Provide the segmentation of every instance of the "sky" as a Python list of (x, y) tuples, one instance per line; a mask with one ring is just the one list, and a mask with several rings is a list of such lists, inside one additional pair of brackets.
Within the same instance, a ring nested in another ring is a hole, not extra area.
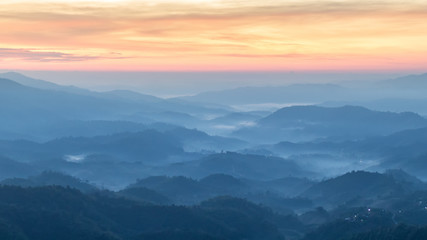
[(404, 1), (400, 0), (337, 0), (333, 1), (317, 0), (233, 0), (157, 0), (153, 1), (121, 0), (68, 1), (62, 0), (37, 1), (19, 0), (0, 0), (0, 69), (34, 71), (316, 71), (405, 71), (427, 71), (427, 0)]

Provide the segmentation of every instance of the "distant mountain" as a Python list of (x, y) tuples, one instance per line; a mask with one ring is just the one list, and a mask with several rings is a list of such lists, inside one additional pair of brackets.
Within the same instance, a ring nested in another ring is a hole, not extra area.
[(172, 203), (172, 201), (167, 197), (153, 190), (147, 188), (141, 187), (135, 187), (131, 188), (128, 188), (121, 190), (117, 193), (118, 195), (132, 200), (145, 202), (153, 204), (163, 205), (167, 205)]
[(377, 84), (383, 87), (393, 88), (396, 89), (400, 89), (401, 91), (408, 90), (412, 89), (413, 90), (421, 91), (427, 89), (427, 73), (423, 74), (417, 75), (410, 75), (397, 78), (378, 82)]
[(199, 102), (209, 102), (218, 103), (226, 105), (241, 105), (252, 104), (275, 103), (318, 103), (330, 100), (347, 99), (354, 94), (351, 91), (337, 85), (329, 84), (294, 84), (296, 85), (282, 86), (260, 87), (244, 87), (227, 90), (201, 93), (194, 96), (178, 98), (188, 101)]
[(262, 180), (270, 180), (289, 176), (293, 176), (297, 177), (310, 175), (311, 173), (303, 171), (295, 162), (281, 158), (247, 154), (242, 154), (231, 152), (225, 152), (227, 153), (212, 154), (197, 160), (173, 164), (165, 170), (168, 174), (175, 175), (184, 175), (199, 178), (214, 174), (221, 173), (233, 176), (237, 178), (242, 178)]
[(43, 144), (48, 153), (50, 149), (54, 149), (63, 156), (66, 155), (106, 154), (121, 157), (125, 161), (150, 161), (154, 162), (160, 158), (165, 158), (171, 155), (177, 154), (178, 155), (183, 153), (182, 146), (177, 140), (166, 134), (153, 130), (146, 130), (146, 131), (134, 133), (123, 133), (106, 136), (100, 136), (88, 138), (76, 137), (78, 138), (64, 138), (50, 141)]
[(359, 128), (362, 128), (374, 125), (381, 125), (385, 128), (395, 128), (399, 129), (412, 128), (418, 128), (421, 126), (426, 126), (427, 120), (416, 114), (408, 112), (402, 113), (382, 112), (370, 110), (362, 107), (352, 106), (347, 106), (332, 108), (328, 108), (316, 106), (296, 106), (283, 108), (265, 118), (264, 118), (259, 121), (259, 125), (270, 126), (288, 127), (291, 124), (296, 125), (300, 122), (300, 126), (304, 124), (317, 125), (333, 125), (337, 127), (354, 127), (359, 124)]
[(255, 121), (265, 116), (271, 114), (268, 112), (234, 112), (211, 120), (210, 121), (216, 124), (233, 124), (241, 122), (248, 122)]
[(90, 96), (104, 98), (120, 98), (133, 101), (139, 102), (148, 101), (155, 102), (159, 102), (163, 100), (163, 99), (152, 96), (139, 93), (127, 90), (118, 90), (106, 92), (96, 92), (85, 89), (72, 86), (67, 86), (56, 84), (51, 82), (33, 78), (24, 75), (16, 72), (8, 72), (6, 73), (0, 73), (0, 78), (8, 79), (18, 83), (25, 86), (39, 89), (60, 91), (70, 93)]
[[(142, 192), (140, 197), (143, 202), (147, 196), (154, 195), (149, 192), (147, 194), (147, 189), (157, 192), (171, 200), (171, 203), (188, 205), (195, 204), (208, 199), (220, 196), (224, 196), (241, 197), (283, 213), (286, 214), (293, 214), (293, 209), (301, 209), (313, 207), (311, 200), (300, 198), (289, 198), (286, 192), (290, 192), (299, 185), (301, 188), (304, 184), (298, 184), (296, 179), (292, 180), (263, 181), (240, 179), (234, 177), (226, 174), (213, 174), (204, 178), (197, 180), (181, 176), (172, 177), (160, 176), (155, 176), (137, 180), (136, 183), (130, 185), (119, 193), (125, 192), (128, 193), (136, 193), (126, 196), (136, 199), (140, 196), (139, 192)], [(300, 191), (304, 191), (307, 187), (301, 189)], [(275, 182), (276, 186), (272, 186)]]
[[(400, 195), (404, 194), (406, 190), (403, 187), (393, 176), (384, 174), (361, 171), (357, 171), (355, 172), (351, 172), (338, 177), (323, 181), (314, 185), (304, 192), (301, 196), (312, 199), (319, 204), (323, 204), (323, 206), (336, 206), (346, 204), (361, 204), (357, 206), (373, 205), (372, 200), (382, 197), (391, 197), (395, 195)], [(351, 203), (352, 200), (356, 203)]]
[(414, 191), (427, 190), (427, 184), (416, 177), (412, 175), (409, 174), (401, 169), (390, 169), (385, 172), (386, 175), (388, 175), (392, 176), (395, 180), (397, 182), (402, 185), (405, 189), (412, 191)]
[(51, 160), (52, 159), (60, 159), (64, 161), (75, 162), (81, 162), (89, 156), (102, 154), (112, 156), (122, 161), (131, 162), (149, 162), (154, 163), (160, 159), (164, 159), (172, 155), (179, 155), (184, 153), (181, 142), (169, 135), (153, 130), (144, 130), (146, 131), (131, 133), (119, 133), (111, 135), (91, 137), (74, 137), (60, 138), (43, 143), (39, 143), (27, 141), (0, 141), (0, 150), (7, 156), (24, 161), (30, 161), (30, 162)]
[(244, 180), (243, 182), (247, 185), (251, 186), (251, 188), (260, 192), (264, 192), (269, 191), (267, 192), (275, 193), (283, 197), (292, 198), (296, 197), (312, 186), (317, 182), (313, 180), (307, 178), (287, 177), (277, 179), (264, 181), (250, 180)]
[[(74, 94), (60, 91), (38, 89), (24, 86), (6, 79), (0, 79), (0, 109), (4, 115), (0, 121), (0, 130), (9, 131), (13, 131), (29, 135), (35, 129), (48, 126), (53, 123), (57, 123), (67, 120), (102, 120), (119, 119), (121, 114), (130, 114), (136, 109), (144, 106), (144, 104), (131, 104), (123, 101), (102, 99), (90, 96)], [(145, 108), (150, 108), (146, 104)]]
[(227, 188), (232, 191), (240, 190), (240, 191), (247, 187), (247, 185), (243, 182), (241, 180), (237, 179), (232, 176), (224, 174), (213, 174), (199, 180), (201, 181), (199, 182), (210, 189), (223, 188)]
[(247, 142), (234, 138), (225, 137), (217, 136), (211, 136), (201, 131), (194, 129), (189, 129), (178, 127), (164, 132), (169, 135), (170, 135), (179, 140), (183, 145), (185, 150), (189, 152), (207, 152), (211, 151), (215, 152), (220, 151), (235, 151), (239, 149), (244, 148), (247, 144)]
[[(7, 79), (0, 79), (0, 111), (4, 114), (0, 122), (0, 132), (4, 139), (17, 138), (26, 138), (38, 140), (45, 140), (56, 136), (47, 133), (52, 125), (60, 125), (65, 121), (122, 121), (143, 122), (147, 124), (158, 122), (165, 122), (179, 124), (187, 126), (196, 126), (203, 121), (192, 115), (197, 115), (203, 118), (206, 115), (225, 114), (229, 111), (219, 108), (210, 108), (194, 103), (171, 101), (128, 91), (116, 91), (104, 93), (92, 92), (87, 90), (71, 91), (62, 88), (56, 89), (45, 89), (26, 86)], [(169, 119), (178, 119), (177, 115), (181, 118), (180, 122), (174, 122)]]
[(338, 107), (346, 105), (360, 106), (368, 108), (372, 110), (380, 111), (403, 112), (413, 112), (419, 114), (423, 116), (427, 116), (427, 110), (425, 107), (427, 103), (427, 98), (423, 97), (417, 98), (411, 98), (411, 96), (402, 96), (400, 99), (396, 96), (392, 96), (387, 98), (382, 98), (371, 100), (367, 100), (345, 101), (336, 101), (324, 102), (318, 106), (331, 107)]
[(97, 188), (90, 184), (82, 181), (81, 180), (71, 176), (57, 172), (49, 171), (45, 171), (38, 175), (25, 178), (12, 178), (6, 179), (0, 182), (1, 185), (8, 185), (26, 187), (30, 187), (53, 186), (60, 186), (74, 188), (79, 190), (83, 192), (92, 192), (97, 190)]
[(25, 163), (15, 161), (9, 158), (2, 156), (0, 156), (0, 180), (8, 178), (17, 177), (26, 177), (28, 176), (36, 173), (36, 170), (31, 166)]
[(364, 138), (370, 136), (385, 135), (400, 131), (407, 129), (413, 129), (427, 126), (427, 120), (419, 115), (410, 112), (400, 113), (373, 111), (362, 107), (352, 106), (346, 106), (333, 108), (329, 108), (317, 106), (294, 106), (280, 109), (272, 114), (258, 121), (256, 126), (240, 129), (233, 134), (244, 139), (260, 139), (266, 141), (283, 140), (294, 141), (306, 141), (318, 138), (333, 138), (350, 139)]
[(145, 179), (141, 179), (127, 187), (127, 192), (131, 189), (145, 188), (153, 190), (162, 194), (171, 199), (176, 203), (183, 204), (193, 204), (208, 198), (206, 190), (199, 184), (197, 180), (181, 176), (174, 177), (159, 176), (155, 177), (150, 177)]
[(73, 89), (77, 92), (78, 88), (74, 87), (63, 86), (50, 82), (38, 79), (31, 78), (19, 73), (15, 72), (7, 72), (5, 73), (0, 73), (0, 78), (7, 79), (9, 79), (18, 83), (25, 86), (42, 89), (51, 90), (63, 90), (65, 91)]
[[(30, 141), (0, 141), (0, 150), (5, 156), (23, 161), (34, 161), (34, 159), (44, 160), (53, 159), (64, 159), (68, 156), (83, 156), (87, 159), (94, 155), (107, 155), (113, 158), (128, 162), (146, 162), (161, 164), (167, 159), (172, 156), (182, 156), (187, 153), (199, 153), (197, 152), (210, 153), (225, 150), (235, 150), (243, 147), (246, 143), (240, 140), (231, 138), (212, 136), (197, 130), (173, 126), (157, 125), (145, 125), (128, 122), (92, 121), (83, 122), (79, 121), (64, 121), (62, 126), (60, 125), (52, 124), (50, 130), (60, 136), (66, 136), (42, 143)], [(195, 159), (191, 157), (187, 159)]]
[(113, 90), (115, 91), (104, 92), (100, 93), (103, 94), (105, 96), (109, 96), (117, 98), (121, 98), (132, 101), (139, 102), (161, 102), (165, 100), (154, 96), (144, 94), (128, 90)]

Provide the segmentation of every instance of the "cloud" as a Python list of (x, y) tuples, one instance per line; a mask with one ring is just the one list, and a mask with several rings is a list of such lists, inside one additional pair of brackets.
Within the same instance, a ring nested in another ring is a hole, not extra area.
[[(0, 48), (0, 59), (18, 59), (28, 61), (51, 62), (70, 62), (83, 61), (99, 59), (106, 57), (96, 56), (92, 56), (76, 55), (67, 53), (50, 51), (45, 51), (26, 49)], [(123, 57), (117, 56), (113, 58), (121, 58)], [(115, 52), (114, 55), (118, 55)]]
[[(199, 67), (212, 66), (231, 69), (257, 65), (284, 67), (291, 69), (316, 67), (327, 59), (329, 68), (333, 68), (334, 63), (341, 66), (345, 64), (361, 67), (372, 67), (373, 59), (382, 65), (388, 59), (409, 59), (413, 63), (419, 64), (426, 59), (427, 52), (427, 3), (423, 0), (414, 0), (410, 2), (395, 0), (256, 0), (236, 1), (214, 0), (197, 1), (187, 0), (183, 1), (161, 0), (156, 1), (134, 0), (110, 1), (76, 1), (54, 0), (45, 1), (4, 0), (0, 2), (0, 29), (5, 29), (0, 34), (0, 58), (22, 59), (22, 67), (26, 62), (62, 62), (67, 63), (91, 61), (102, 61), (110, 67), (135, 68), (153, 68), (160, 69), (164, 66), (183, 66), (194, 69)], [(123, 55), (109, 54), (116, 51)]]

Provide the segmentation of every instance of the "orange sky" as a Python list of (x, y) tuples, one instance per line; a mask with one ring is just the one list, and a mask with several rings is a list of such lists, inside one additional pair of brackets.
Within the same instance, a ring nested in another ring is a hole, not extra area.
[(427, 70), (427, 2), (423, 0), (404, 1), (392, 0), (369, 1), (365, 0), (306, 1), (302, 0), (248, 0), (244, 1), (198, 0), (175, 1), (161, 0), (154, 1), (120, 0), (77, 1), (53, 0), (49, 1), (1, 0), (0, 5), (0, 69), (27, 70), (107, 70), (152, 71), (245, 70), (301, 71), (306, 70)]

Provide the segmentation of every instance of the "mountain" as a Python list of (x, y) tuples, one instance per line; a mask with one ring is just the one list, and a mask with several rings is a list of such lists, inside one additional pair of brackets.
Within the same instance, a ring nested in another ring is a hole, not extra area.
[(427, 103), (427, 99), (424, 97), (415, 98), (411, 98), (411, 96), (402, 96), (400, 99), (396, 96), (391, 96), (387, 98), (379, 98), (372, 100), (367, 100), (345, 101), (337, 101), (325, 102), (318, 105), (325, 107), (338, 107), (346, 105), (361, 106), (373, 110), (380, 111), (403, 112), (413, 112), (419, 114), (423, 116), (427, 116), (427, 110), (424, 108)]
[[(335, 220), (326, 223), (304, 236), (303, 240), (332, 240), (341, 239), (343, 240), (352, 239), (351, 237), (362, 233), (381, 229), (394, 227), (396, 225), (393, 221), (392, 214), (382, 209), (364, 208), (355, 208), (351, 209), (346, 209), (345, 213), (340, 214), (341, 216)], [(399, 239), (397, 235), (389, 239)], [(381, 238), (374, 237), (374, 239), (376, 240)]]
[(271, 103), (318, 103), (330, 100), (346, 99), (352, 95), (353, 95), (349, 90), (337, 85), (329, 84), (293, 84), (295, 85), (283, 86), (259, 87), (244, 87), (227, 90), (208, 92), (201, 93), (193, 96), (185, 97), (181, 97), (178, 99), (195, 102), (207, 102), (218, 103), (226, 105), (241, 105)]
[(0, 180), (7, 178), (18, 177), (26, 177), (35, 173), (35, 169), (31, 166), (25, 163), (15, 161), (9, 158), (2, 156), (0, 156)]
[(290, 125), (298, 126), (298, 123), (300, 126), (309, 125), (333, 125), (336, 127), (352, 127), (365, 128), (374, 125), (377, 127), (382, 125), (385, 130), (397, 131), (393, 129), (418, 128), (427, 124), (427, 120), (416, 114), (408, 112), (400, 113), (373, 111), (362, 107), (352, 106), (346, 106), (334, 108), (328, 108), (316, 106), (296, 106), (283, 108), (268, 116), (259, 121), (259, 125), (286, 127)]
[(168, 205), (172, 203), (172, 201), (167, 197), (153, 190), (143, 187), (131, 187), (133, 188), (128, 188), (121, 190), (117, 193), (119, 196), (127, 198), (132, 200), (146, 202), (151, 204), (164, 205)]
[(170, 175), (183, 175), (200, 178), (213, 174), (221, 173), (233, 176), (237, 178), (242, 178), (262, 180), (270, 180), (290, 176), (295, 176), (295, 177), (311, 175), (311, 173), (305, 171), (298, 166), (295, 162), (277, 157), (248, 154), (243, 154), (232, 152), (226, 152), (224, 153), (212, 154), (197, 160), (183, 162), (171, 164), (165, 171)]
[(243, 193), (247, 192), (250, 188), (250, 187), (238, 179), (226, 174), (213, 174), (199, 180), (196, 180), (181, 176), (171, 177), (161, 176), (149, 177), (144, 179), (140, 179), (135, 183), (128, 186), (127, 189), (139, 188), (142, 187), (157, 191), (179, 202), (183, 202), (187, 199), (191, 202), (195, 202), (208, 199), (212, 197), (220, 196), (224, 195), (239, 196)]
[(191, 205), (201, 201), (209, 198), (207, 194), (208, 189), (204, 189), (197, 180), (181, 176), (172, 177), (161, 176), (151, 177), (144, 179), (137, 180), (137, 182), (128, 186), (125, 191), (130, 191), (130, 189), (135, 189), (146, 188), (157, 192), (165, 196), (173, 201), (174, 203)]
[(141, 201), (150, 201), (158, 193), (170, 200), (168, 203), (190, 205), (197, 204), (208, 199), (223, 196), (229, 196), (243, 198), (270, 208), (285, 215), (292, 214), (294, 210), (308, 209), (312, 207), (312, 203), (310, 200), (301, 198), (289, 198), (291, 192), (296, 192), (295, 188), (300, 187), (298, 194), (294, 193), (294, 197), (312, 185), (301, 183), (305, 180), (293, 178), (265, 181), (241, 179), (236, 178), (230, 175), (220, 173), (210, 175), (201, 179), (197, 180), (181, 176), (170, 177), (164, 176), (154, 176), (138, 180), (119, 192), (120, 196), (125, 191), (127, 197)]
[(277, 194), (283, 197), (292, 198), (298, 196), (316, 183), (316, 181), (306, 178), (289, 177), (280, 178), (266, 181), (248, 180), (246, 179), (242, 181), (247, 185), (251, 186), (253, 191), (264, 192), (269, 192)]
[(51, 90), (68, 90), (73, 89), (77, 90), (79, 88), (63, 86), (50, 82), (38, 79), (31, 78), (19, 73), (15, 72), (7, 72), (5, 73), (0, 73), (0, 78), (7, 79), (9, 79), (18, 83), (25, 86), (42, 89)]
[(183, 153), (182, 146), (177, 140), (166, 134), (153, 130), (146, 130), (146, 131), (134, 133), (121, 133), (108, 136), (99, 136), (88, 138), (79, 137), (75, 138), (64, 138), (50, 141), (43, 144), (43, 146), (46, 150), (47, 153), (54, 152), (50, 149), (55, 149), (61, 158), (65, 155), (77, 155), (106, 154), (115, 156), (120, 158), (124, 161), (150, 161), (154, 162), (159, 159), (165, 158), (171, 155), (178, 155)]
[(213, 174), (201, 179), (199, 182), (202, 185), (210, 191), (214, 192), (219, 195), (231, 195), (235, 194), (239, 192), (243, 192), (248, 190), (249, 186), (243, 182), (243, 181), (232, 176), (220, 173), (218, 174)]
[(331, 108), (316, 106), (294, 106), (281, 109), (268, 116), (259, 120), (255, 126), (240, 129), (235, 132), (234, 136), (246, 139), (258, 139), (265, 142), (282, 141), (286, 140), (291, 141), (307, 141), (319, 138), (353, 139), (364, 138), (371, 136), (386, 135), (407, 129), (414, 129), (427, 126), (427, 120), (417, 114), (408, 112), (400, 113), (373, 111), (362, 107), (352, 106), (347, 106)]
[(376, 229), (366, 232), (355, 234), (346, 240), (366, 240), (370, 239), (383, 240), (391, 239), (402, 240), (410, 240), (427, 239), (427, 227), (423, 226), (408, 226), (404, 224), (393, 227)]
[(119, 133), (111, 135), (91, 137), (71, 137), (56, 139), (43, 143), (39, 143), (27, 141), (0, 141), (0, 148), (4, 154), (6, 156), (23, 161), (32, 162), (41, 162), (53, 159), (59, 159), (63, 161), (76, 162), (82, 162), (91, 155), (107, 155), (128, 162), (149, 162), (154, 163), (162, 159), (164, 160), (170, 156), (176, 155), (180, 155), (184, 153), (180, 142), (171, 136), (154, 130), (144, 130), (146, 131), (131, 133)]
[[(197, 117), (193, 117), (193, 114), (202, 117), (205, 115), (212, 115), (229, 113), (228, 111), (220, 108), (210, 108), (193, 103), (178, 102), (160, 99), (142, 94), (125, 91), (119, 91), (103, 93), (92, 92), (87, 90), (75, 92), (71, 91), (34, 88), (22, 85), (16, 82), (6, 79), (0, 79), (0, 111), (4, 114), (0, 122), (0, 131), (3, 139), (12, 139), (23, 138), (44, 141), (58, 136), (52, 135), (51, 126), (60, 125), (64, 122), (77, 121), (130, 121), (138, 123), (144, 122), (148, 124), (170, 120), (179, 116), (185, 116), (188, 118), (182, 118), (181, 125), (186, 125), (197, 126), (198, 122), (204, 122)], [(164, 114), (173, 112), (174, 114)]]
[(53, 186), (57, 186), (70, 187), (79, 190), (83, 192), (92, 192), (97, 190), (97, 188), (90, 184), (82, 181), (81, 180), (71, 176), (57, 172), (49, 171), (45, 171), (38, 175), (25, 178), (12, 178), (6, 179), (0, 182), (1, 185), (17, 186), (26, 187), (32, 187)]
[(205, 152), (228, 151), (235, 151), (239, 149), (244, 148), (247, 144), (247, 142), (234, 138), (225, 137), (217, 136), (213, 136), (209, 135), (204, 132), (194, 129), (188, 129), (180, 127), (175, 128), (164, 132), (164, 133), (174, 137), (180, 141), (183, 145), (185, 150), (189, 152)]
[(426, 89), (427, 89), (427, 73), (423, 73), (425, 74), (414, 75), (410, 75), (388, 80), (381, 81), (377, 83), (379, 86), (391, 88), (402, 91), (409, 90), (415, 90), (419, 92), (421, 92)]
[(0, 78), (8, 79), (18, 83), (25, 86), (39, 89), (60, 91), (70, 93), (105, 98), (120, 98), (128, 100), (137, 101), (145, 101), (158, 102), (163, 100), (163, 99), (152, 96), (139, 93), (127, 90), (117, 90), (106, 92), (96, 92), (85, 89), (72, 86), (65, 86), (42, 80), (29, 77), (19, 73), (13, 72), (9, 72), (5, 73), (0, 73)]
[(159, 124), (155, 125), (143, 125), (130, 122), (90, 121), (85, 122), (77, 121), (68, 122), (64, 121), (62, 127), (59, 125), (52, 124), (50, 130), (60, 135), (69, 136), (67, 137), (62, 137), (41, 143), (30, 141), (0, 141), (0, 150), (5, 156), (23, 161), (33, 161), (36, 157), (40, 160), (45, 160), (55, 158), (62, 159), (66, 156), (81, 156), (89, 157), (92, 155), (108, 155), (128, 162), (137, 161), (147, 162), (148, 161), (153, 163), (161, 159), (165, 160), (169, 157), (182, 155), (186, 152), (194, 153), (203, 152), (209, 153), (224, 150), (234, 150), (245, 146), (245, 142), (237, 139), (215, 136), (211, 136), (201, 131), (168, 125)]
[(346, 204), (362, 204), (358, 206), (372, 205), (372, 201), (380, 197), (391, 197), (395, 195), (400, 195), (406, 192), (405, 190), (392, 176), (383, 174), (361, 171), (356, 171), (354, 172), (350, 172), (338, 177), (326, 180), (314, 185), (304, 192), (301, 196), (314, 200), (315, 202), (324, 206), (336, 206)]
[(277, 226), (283, 222), (273, 221), (279, 217), (266, 209), (240, 199), (230, 199), (226, 201), (213, 200), (205, 204), (193, 207), (173, 206), (157, 206), (115, 197), (99, 192), (92, 194), (84, 194), (74, 189), (55, 186), (46, 187), (24, 188), (9, 186), (0, 186), (0, 203), (2, 215), (0, 222), (0, 235), (2, 239), (66, 240), (77, 239), (88, 240), (92, 239), (107, 240), (153, 239), (166, 236), (171, 240), (179, 239), (184, 235), (190, 239), (210, 239), (221, 240), (241, 239), (253, 240), (257, 239), (270, 240), (280, 240), (284, 239)]
[[(119, 115), (132, 113), (139, 106), (136, 104), (131, 104), (121, 101), (102, 99), (90, 96), (81, 95), (58, 91), (38, 89), (24, 86), (6, 79), (0, 79), (0, 109), (4, 115), (1, 120), (0, 130), (5, 131), (15, 131), (23, 134), (30, 135), (33, 130), (42, 127), (46, 127), (53, 123), (61, 122), (65, 120), (107, 120), (120, 118)], [(140, 104), (139, 107), (145, 106)]]
[(136, 92), (128, 90), (113, 90), (115, 91), (111, 91), (100, 93), (106, 96), (110, 96), (116, 98), (120, 98), (132, 101), (139, 102), (160, 102), (164, 101), (163, 99), (153, 96)]

